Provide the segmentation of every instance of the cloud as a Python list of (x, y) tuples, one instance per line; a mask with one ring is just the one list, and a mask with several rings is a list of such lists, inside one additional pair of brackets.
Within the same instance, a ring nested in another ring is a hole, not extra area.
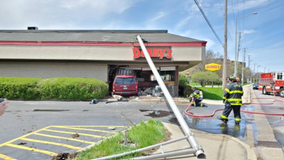
[(82, 26), (86, 26), (86, 28), (102, 28), (113, 20), (117, 19), (118, 16), (124, 13), (127, 9), (131, 8), (134, 4), (140, 1), (124, 0), (46, 0), (42, 1), (34, 0), (13, 0), (9, 1), (1, 2), (0, 9), (0, 15), (6, 15), (0, 17), (1, 25), (1, 29), (24, 29), (30, 25), (37, 25), (41, 29), (59, 29), (78, 28), (82, 28)]
[(179, 23), (178, 22), (176, 26), (175, 24), (175, 30), (178, 30), (179, 29), (188, 23), (192, 16), (191, 15), (187, 16), (187, 17), (182, 19)]
[(272, 0), (248, 0), (242, 3), (238, 3), (237, 5), (235, 4), (229, 5), (228, 8), (229, 13), (233, 13), (231, 12), (238, 10), (238, 12), (249, 9), (256, 7), (262, 6), (265, 5), (271, 1)]
[(216, 45), (215, 41), (214, 41), (210, 39), (205, 39), (207, 38), (201, 40), (207, 41), (206, 48), (211, 49), (211, 48), (215, 48), (216, 46), (214, 45)]
[(244, 30), (243, 32), (244, 36), (246, 34), (251, 34), (257, 32), (254, 30)]
[(151, 22), (155, 22), (165, 16), (165, 13), (163, 12), (159, 12), (151, 19), (150, 20)]

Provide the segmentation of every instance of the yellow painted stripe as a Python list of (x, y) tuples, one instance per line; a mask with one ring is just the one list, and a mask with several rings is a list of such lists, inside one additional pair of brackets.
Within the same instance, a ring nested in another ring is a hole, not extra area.
[(11, 143), (18, 140), (22, 138), (24, 138), (33, 134), (44, 130), (50, 127), (46, 127), (44, 128), (43, 128), (39, 130), (32, 132), (20, 137), (14, 139), (4, 143), (0, 144), (0, 147)]
[(54, 128), (63, 128), (77, 130), (91, 131), (95, 132), (99, 132), (108, 133), (115, 134), (118, 132), (112, 132), (101, 130), (92, 129), (80, 128), (71, 127), (63, 126), (51, 126)]
[(75, 141), (83, 143), (92, 144), (96, 144), (93, 142), (87, 141), (76, 139), (70, 138), (59, 136), (50, 135), (46, 134), (38, 133), (34, 133), (34, 135), (37, 135), (47, 137), (61, 139), (63, 139), (71, 141)]
[(12, 158), (8, 156), (1, 154), (0, 153), (0, 158), (6, 160), (18, 160), (13, 158)]
[[(70, 125), (68, 126), (55, 126), (58, 127), (80, 127), (78, 128), (84, 127), (88, 127), (95, 128), (93, 127), (104, 128), (110, 127), (123, 128), (128, 128), (128, 126), (112, 126), (98, 125), (77, 125), (79, 126), (75, 125)], [(52, 127), (56, 127), (54, 126), (49, 126)]]
[(41, 143), (54, 145), (58, 146), (62, 146), (68, 148), (78, 150), (83, 148), (79, 147), (78, 147), (70, 145), (59, 143), (46, 141), (40, 140), (31, 139), (27, 138), (21, 138), (21, 140), (29, 141), (32, 142)]
[(13, 144), (6, 144), (6, 146), (12, 147), (25, 150), (37, 152), (45, 154), (52, 156), (57, 156), (57, 153), (52, 152), (44, 150), (37, 149), (24, 146), (17, 145)]
[[(45, 129), (44, 131), (57, 132), (57, 133), (72, 134), (76, 134), (76, 132), (71, 132), (61, 131), (49, 129)], [(105, 136), (101, 136), (88, 134), (82, 133), (77, 133), (80, 135), (93, 137), (98, 138), (107, 138)]]

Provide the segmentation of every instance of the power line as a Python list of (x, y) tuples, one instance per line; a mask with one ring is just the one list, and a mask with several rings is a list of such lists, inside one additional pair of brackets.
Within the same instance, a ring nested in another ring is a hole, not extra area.
[(222, 46), (224, 47), (224, 46), (220, 39), (216, 33), (208, 19), (202, 9), (198, 1), (196, 0), (194, 0), (197, 6), (205, 19), (207, 23), (216, 37)]

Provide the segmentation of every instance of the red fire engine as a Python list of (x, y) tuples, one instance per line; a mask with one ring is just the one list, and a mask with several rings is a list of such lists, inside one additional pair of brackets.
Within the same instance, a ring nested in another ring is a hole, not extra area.
[(284, 72), (281, 72), (277, 73), (264, 73), (260, 75), (259, 86), (258, 90), (262, 91), (263, 94), (267, 94), (274, 93), (277, 95), (281, 95), (279, 96), (284, 97)]

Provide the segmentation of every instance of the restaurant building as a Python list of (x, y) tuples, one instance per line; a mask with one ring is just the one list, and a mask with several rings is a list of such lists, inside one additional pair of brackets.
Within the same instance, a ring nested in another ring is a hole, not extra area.
[(190, 67), (199, 63), (203, 60), (206, 48), (206, 41), (199, 40), (172, 34), (165, 30), (35, 30), (32, 27), (27, 30), (0, 30), (0, 77), (39, 77), (43, 78), (60, 77), (82, 77), (99, 79), (111, 85), (116, 72), (120, 67), (135, 70), (140, 87), (153, 86), (155, 79), (146, 61), (137, 39), (137, 35), (141, 35), (145, 45), (157, 68), (165, 83), (172, 86), (174, 90), (173, 96), (178, 94), (178, 77), (179, 67), (186, 65)]

